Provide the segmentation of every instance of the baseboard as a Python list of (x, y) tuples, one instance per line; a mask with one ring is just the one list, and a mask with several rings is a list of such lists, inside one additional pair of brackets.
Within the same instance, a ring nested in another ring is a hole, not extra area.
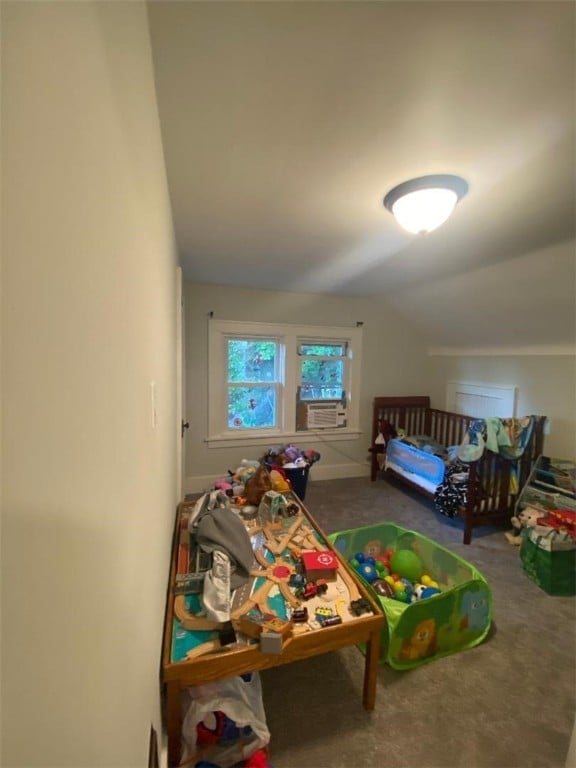
[(338, 464), (324, 465), (320, 462), (312, 467), (309, 477), (309, 481), (320, 480), (329, 480), (345, 478), (362, 477), (368, 477), (370, 474), (370, 467), (369, 463), (363, 464), (349, 462), (344, 464)]
[[(368, 463), (364, 464), (350, 462), (342, 464), (323, 465), (320, 461), (311, 468), (308, 482), (358, 477), (370, 477), (370, 467)], [(216, 475), (210, 475), (208, 476), (187, 476), (184, 481), (183, 495), (202, 493), (211, 490), (215, 481), (220, 476)]]

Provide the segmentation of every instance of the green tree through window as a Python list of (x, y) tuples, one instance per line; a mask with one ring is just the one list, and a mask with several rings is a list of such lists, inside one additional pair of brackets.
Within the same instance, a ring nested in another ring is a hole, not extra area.
[(228, 388), (228, 427), (232, 429), (261, 428), (276, 426), (276, 395), (278, 348), (278, 343), (274, 340), (229, 338), (227, 344)]
[(286, 439), (290, 440), (305, 432), (313, 433), (323, 430), (337, 440), (358, 433), (361, 374), (362, 327), (314, 325), (295, 323), (274, 323), (248, 320), (238, 321), (210, 318), (208, 325), (208, 386), (207, 441), (213, 447), (232, 447), (241, 443), (247, 446)]
[(305, 400), (342, 400), (344, 392), (344, 382), (347, 347), (346, 343), (328, 344), (301, 343), (299, 347), (301, 366), (301, 380), (300, 399)]

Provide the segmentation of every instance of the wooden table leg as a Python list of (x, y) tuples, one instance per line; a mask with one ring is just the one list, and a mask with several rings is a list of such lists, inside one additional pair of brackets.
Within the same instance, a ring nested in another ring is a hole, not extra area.
[(181, 727), (182, 729), (181, 714), (180, 686), (178, 681), (168, 681), (166, 684), (166, 716), (168, 759), (168, 768), (174, 768), (180, 764), (181, 750)]
[(370, 634), (370, 637), (366, 644), (363, 697), (363, 705), (365, 709), (372, 710), (375, 708), (376, 694), (379, 668), (380, 662), (381, 630), (379, 629)]

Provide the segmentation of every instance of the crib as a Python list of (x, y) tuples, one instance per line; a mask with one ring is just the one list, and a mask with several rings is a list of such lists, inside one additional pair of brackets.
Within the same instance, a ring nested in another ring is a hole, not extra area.
[[(449, 472), (447, 458), (437, 456), (396, 438), (399, 430), (406, 436), (416, 435), (429, 437), (434, 443), (445, 447), (462, 445), (476, 417), (431, 408), (429, 396), (407, 396), (403, 397), (374, 397), (373, 404), (371, 455), (371, 480), (375, 481), (380, 474), (393, 477), (433, 499)], [(466, 471), (455, 479), (461, 486), (464, 501), (457, 511), (464, 522), (464, 544), (471, 544), (473, 530), (481, 526), (502, 524), (510, 520), (518, 493), (526, 482), (536, 460), (543, 452), (545, 416), (533, 416), (530, 436), (521, 456), (512, 460), (486, 448), (480, 458), (467, 462)]]

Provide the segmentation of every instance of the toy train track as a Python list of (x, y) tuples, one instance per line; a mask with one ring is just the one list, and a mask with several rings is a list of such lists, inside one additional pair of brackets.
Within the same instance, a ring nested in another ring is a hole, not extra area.
[[(307, 600), (310, 595), (303, 597), (302, 592), (296, 595), (291, 586), (291, 579), (297, 572), (296, 562), (304, 551), (323, 551), (326, 547), (300, 511), (286, 528), (287, 521), (278, 526), (269, 524), (257, 529), (253, 525), (249, 530), (254, 548), (254, 566), (250, 572), (250, 581), (233, 592), (231, 604), (230, 619), (235, 630), (240, 632), (240, 618), (255, 609), (264, 615), (277, 615), (267, 598), (276, 586), (291, 611), (301, 611), (302, 599)], [(190, 660), (208, 653), (230, 651), (239, 646), (234, 643), (224, 646), (219, 633), (223, 632), (224, 624), (193, 613), (189, 610), (184, 595), (176, 595), (174, 599), (174, 615), (185, 630), (211, 632), (210, 638), (186, 652), (186, 659)], [(361, 595), (353, 577), (341, 557), (336, 553), (340, 563), (330, 598), (324, 597), (324, 605), (333, 605), (333, 615), (343, 622), (352, 615), (348, 607), (351, 603), (360, 599)], [(294, 630), (300, 633), (316, 629), (321, 625), (309, 623), (294, 625)], [(180, 563), (184, 563), (185, 555), (181, 550)], [(263, 579), (263, 583), (254, 590), (256, 582)], [(272, 558), (266, 557), (266, 549)]]

